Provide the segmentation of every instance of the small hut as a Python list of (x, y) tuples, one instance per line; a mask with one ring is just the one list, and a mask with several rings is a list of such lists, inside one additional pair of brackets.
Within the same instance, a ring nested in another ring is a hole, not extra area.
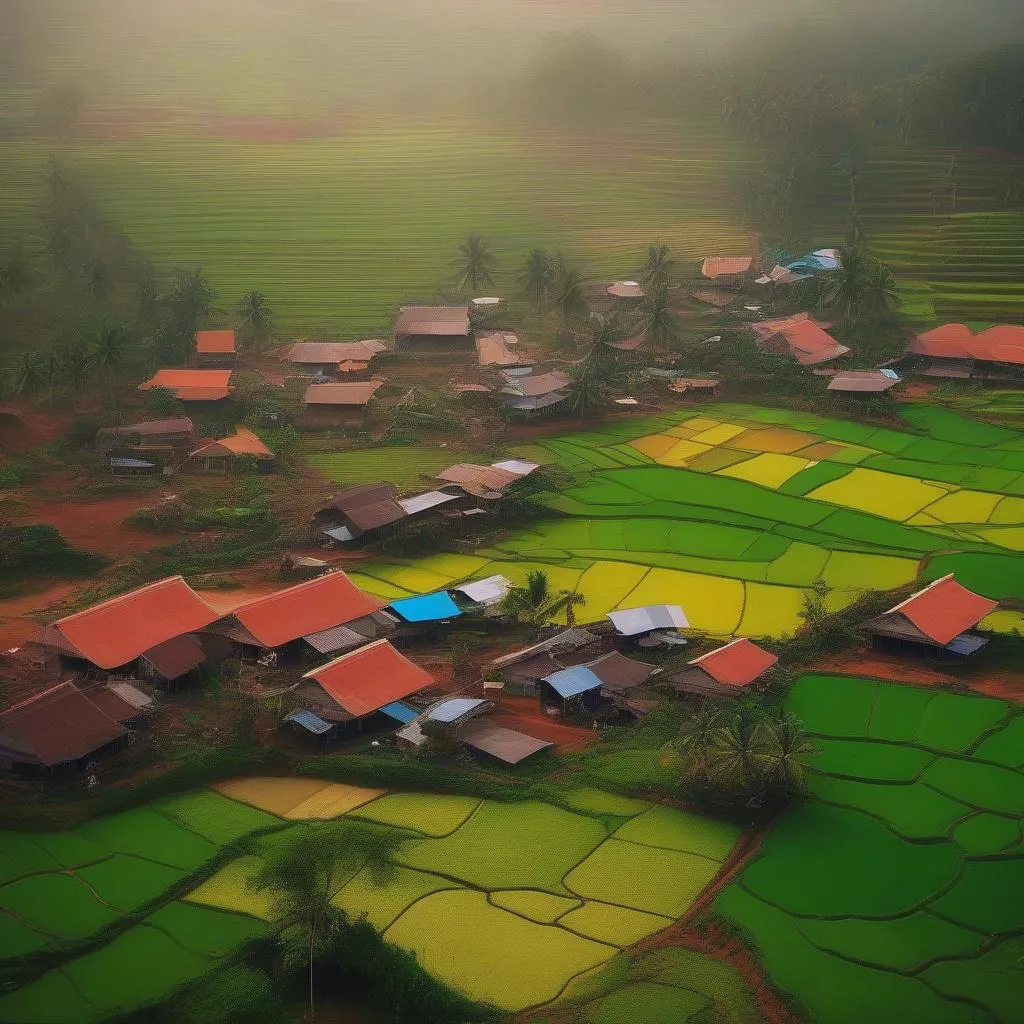
[(209, 330), (197, 331), (195, 335), (195, 361), (203, 366), (216, 367), (232, 366), (237, 359), (236, 339), (234, 330)]
[(684, 670), (668, 676), (666, 680), (678, 694), (690, 694), (703, 697), (722, 698), (734, 698), (758, 686), (766, 674), (778, 661), (778, 657), (758, 646), (746, 638), (739, 638), (689, 662)]
[(302, 400), (303, 406), (303, 419), (308, 426), (319, 426), (359, 427), (364, 424), (369, 406), (378, 390), (386, 382), (379, 378), (363, 382), (311, 384), (306, 390)]
[(408, 350), (434, 350), (447, 351), (466, 348), (470, 340), (470, 329), (469, 306), (401, 306), (394, 330), (396, 348)]
[(272, 468), (274, 455), (254, 432), (244, 427), (238, 427), (233, 435), (217, 440), (205, 440), (189, 454), (187, 465), (195, 471), (226, 473), (235, 467), (239, 458), (251, 459), (259, 470), (266, 472)]

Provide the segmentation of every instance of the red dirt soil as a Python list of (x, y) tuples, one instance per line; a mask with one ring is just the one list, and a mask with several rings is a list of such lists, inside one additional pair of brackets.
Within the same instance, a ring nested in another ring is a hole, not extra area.
[(900, 683), (923, 686), (954, 686), (992, 697), (1024, 703), (1024, 672), (991, 673), (983, 675), (963, 674), (955, 675), (880, 654), (870, 653), (842, 655), (820, 659), (809, 667), (809, 671), (834, 673), (880, 679)]
[(64, 600), (76, 589), (79, 584), (67, 581), (54, 583), (41, 590), (0, 600), (0, 651), (23, 644), (26, 639), (40, 627), (32, 616)]
[(506, 694), (494, 698), (493, 691), (488, 691), (488, 698), (495, 701), (495, 710), (489, 717), (495, 724), (511, 729), (518, 730), (543, 740), (554, 743), (559, 751), (579, 750), (595, 741), (599, 734), (596, 730), (567, 724), (546, 714), (540, 709), (536, 698)]

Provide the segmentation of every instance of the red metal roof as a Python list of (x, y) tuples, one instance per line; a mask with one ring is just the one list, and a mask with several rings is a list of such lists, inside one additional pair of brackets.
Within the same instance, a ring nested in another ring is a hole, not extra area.
[(365, 593), (357, 588), (342, 571), (336, 571), (251, 601), (234, 610), (233, 615), (257, 641), (267, 648), (274, 648), (309, 634), (350, 622), (386, 607), (386, 602)]
[(689, 665), (700, 669), (720, 684), (732, 686), (746, 686), (753, 682), (777, 663), (779, 657), (764, 650), (746, 638), (738, 638), (730, 643), (689, 662)]
[(236, 351), (235, 334), (234, 330), (205, 330), (196, 332), (195, 341), (196, 352), (200, 354), (234, 354)]
[(143, 655), (156, 671), (167, 680), (177, 679), (196, 668), (206, 659), (206, 654), (198, 638), (192, 635), (181, 635), (145, 651)]
[(238, 427), (234, 435), (217, 440), (206, 441), (190, 453), (190, 457), (203, 455), (212, 457), (238, 455), (249, 455), (261, 458), (273, 458), (273, 454), (254, 432), (244, 427)]
[(941, 578), (889, 610), (886, 614), (900, 613), (922, 632), (937, 643), (944, 645), (975, 625), (998, 606), (998, 602), (978, 595), (956, 582), (953, 573)]
[(360, 717), (433, 684), (434, 680), (429, 673), (400, 654), (385, 638), (343, 655), (303, 676), (315, 680), (328, 695), (349, 714)]
[(142, 587), (56, 621), (52, 626), (89, 661), (101, 668), (112, 669), (132, 661), (146, 651), (174, 637), (201, 629), (219, 617), (188, 585), (181, 576), (174, 576)]
[(998, 362), (1024, 365), (1024, 326), (998, 325), (974, 335), (966, 325), (959, 323), (951, 323), (927, 331), (913, 339), (908, 347), (910, 353), (936, 358), (955, 359), (973, 359), (989, 362)]
[(850, 349), (840, 344), (818, 323), (810, 318), (809, 313), (803, 312), (786, 318), (765, 320), (752, 324), (751, 329), (762, 346), (774, 339), (781, 337), (789, 354), (803, 365), (814, 365), (834, 359), (849, 353)]
[(702, 267), (702, 275), (706, 278), (713, 280), (720, 276), (739, 275), (749, 271), (753, 262), (752, 257), (707, 257), (704, 261)]
[(155, 388), (165, 388), (174, 392), (179, 399), (185, 401), (210, 401), (225, 398), (230, 392), (229, 383), (232, 371), (225, 369), (161, 369), (152, 377), (138, 386), (138, 390), (145, 391)]
[(70, 680), (40, 692), (0, 714), (0, 747), (9, 752), (22, 755), (24, 761), (52, 766), (81, 758), (125, 734), (124, 727), (101, 710)]
[(289, 362), (303, 364), (326, 364), (353, 361), (367, 363), (376, 355), (387, 348), (386, 344), (378, 340), (371, 339), (357, 342), (297, 342), (288, 349), (284, 357)]

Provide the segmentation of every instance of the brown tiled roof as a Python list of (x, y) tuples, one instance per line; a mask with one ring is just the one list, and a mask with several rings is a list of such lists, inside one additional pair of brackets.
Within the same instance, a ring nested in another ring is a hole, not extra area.
[(212, 401), (227, 397), (230, 391), (231, 370), (209, 369), (161, 369), (148, 380), (138, 386), (138, 390), (145, 391), (155, 388), (165, 388), (174, 392), (177, 398), (184, 401)]
[(479, 331), (474, 334), (479, 366), (514, 366), (523, 365), (529, 362), (524, 350), (519, 348), (517, 336), (513, 332), (501, 331)]
[(897, 384), (898, 380), (887, 375), (878, 370), (851, 370), (837, 372), (832, 378), (827, 386), (827, 390), (844, 392), (873, 393), (885, 392)]
[(803, 365), (816, 365), (848, 354), (851, 349), (840, 344), (825, 331), (822, 325), (811, 319), (808, 313), (804, 312), (785, 318), (765, 320), (752, 324), (751, 329), (759, 343), (764, 347), (776, 338), (781, 339), (788, 353)]
[(274, 457), (272, 453), (254, 432), (244, 427), (238, 427), (234, 435), (216, 440), (207, 441), (190, 453), (190, 457), (202, 456), (207, 457), (228, 457), (242, 455), (249, 455), (265, 459)]
[(506, 385), (504, 389), (507, 393), (515, 394), (525, 397), (535, 397), (549, 394), (567, 386), (571, 379), (567, 374), (561, 371), (550, 371), (542, 374), (533, 374), (521, 377), (505, 377)]
[(946, 359), (972, 359), (982, 361), (1024, 365), (1024, 327), (1013, 325), (997, 325), (983, 331), (976, 335), (964, 324), (955, 323), (943, 325), (923, 333), (911, 341), (907, 350), (913, 354)]
[(382, 482), (364, 485), (341, 492), (330, 501), (325, 508), (336, 509), (345, 514), (357, 528), (364, 531), (381, 527), (405, 518), (407, 513), (398, 500), (396, 488), (391, 483)]
[(500, 492), (512, 483), (522, 478), (518, 475), (492, 466), (483, 466), (472, 464), (457, 464), (439, 473), (436, 478), (452, 483), (458, 484), (471, 493), (482, 491)]
[(408, 306), (400, 308), (395, 330), (396, 335), (447, 336), (468, 336), (470, 328), (469, 306)]
[(624, 280), (615, 282), (606, 288), (606, 292), (611, 296), (617, 298), (643, 298), (645, 294), (643, 289), (638, 282)]
[(381, 378), (364, 382), (353, 382), (312, 384), (307, 388), (303, 398), (303, 404), (310, 405), (352, 406), (361, 407), (367, 405), (377, 390), (385, 383)]
[(41, 692), (0, 714), (0, 748), (24, 756), (25, 760), (53, 766), (83, 757), (124, 735), (126, 731), (122, 725), (107, 715), (70, 680)]
[(546, 748), (553, 746), (551, 742), (542, 740), (517, 731), (508, 729), (483, 719), (475, 719), (461, 728), (457, 739), (508, 764), (517, 764), (528, 757)]
[(193, 635), (187, 634), (169, 640), (146, 651), (142, 655), (162, 677), (168, 680), (174, 680), (193, 670), (207, 658), (200, 641)]
[(610, 652), (595, 660), (587, 663), (587, 667), (601, 680), (602, 686), (612, 690), (625, 690), (641, 685), (658, 671), (655, 666), (629, 658), (617, 652)]
[(103, 442), (112, 443), (136, 437), (140, 439), (179, 435), (191, 436), (194, 430), (193, 422), (187, 417), (175, 418), (140, 422), (135, 424), (100, 429), (96, 435), (97, 444)]
[(102, 683), (83, 688), (83, 692), (92, 703), (110, 719), (122, 725), (140, 716), (140, 707), (130, 703), (113, 690)]
[(753, 262), (752, 257), (707, 257), (703, 263), (701, 273), (705, 278), (713, 280), (720, 276), (727, 276), (744, 274), (750, 270)]
[(285, 356), (286, 360), (293, 363), (318, 365), (353, 361), (367, 363), (376, 355), (387, 348), (384, 342), (377, 340), (366, 340), (354, 342), (298, 342), (289, 348)]

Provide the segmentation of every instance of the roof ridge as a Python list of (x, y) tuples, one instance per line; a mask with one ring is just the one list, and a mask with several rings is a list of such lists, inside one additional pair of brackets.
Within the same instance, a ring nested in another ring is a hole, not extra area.
[(65, 687), (69, 686), (79, 692), (83, 691), (76, 685), (73, 678), (70, 678), (31, 695), (18, 703), (13, 705), (2, 712), (2, 715), (7, 715)]
[(115, 596), (54, 621), (51, 625), (58, 627), (62, 624), (78, 617), (118, 603), (142, 593), (150, 591), (180, 580), (195, 596), (200, 602), (212, 612), (216, 611), (206, 603), (204, 599), (189, 586), (182, 575), (178, 574), (149, 583)]
[(314, 669), (307, 673), (303, 674), (302, 678), (316, 678), (317, 675), (341, 662), (352, 659), (356, 656), (386, 644), (391, 646), (387, 637), (376, 640), (347, 652)]

